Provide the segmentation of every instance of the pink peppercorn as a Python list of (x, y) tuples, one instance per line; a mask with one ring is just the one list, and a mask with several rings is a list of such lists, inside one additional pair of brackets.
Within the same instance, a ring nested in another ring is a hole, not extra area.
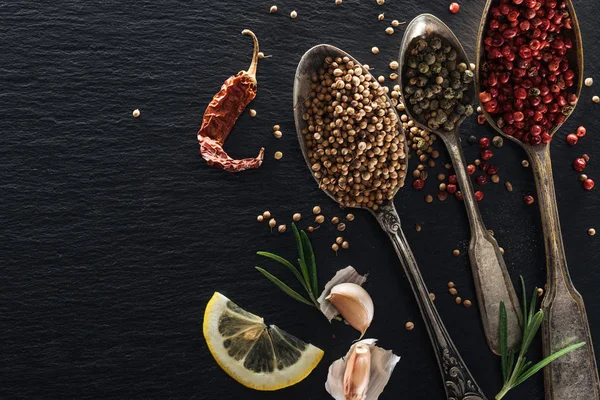
[(468, 175), (472, 175), (475, 172), (476, 168), (474, 164), (469, 164), (468, 166), (467, 164), (467, 169)]
[(452, 184), (457, 184), (457, 179), (456, 175), (449, 175), (448, 178), (448, 182)]
[(586, 128), (582, 126), (579, 126), (577, 129), (576, 136), (578, 137), (582, 137), (586, 135)]
[(483, 174), (478, 176), (477, 175), (476, 181), (478, 185), (483, 185), (487, 184), (487, 175)]
[(454, 194), (457, 190), (457, 186), (454, 184), (448, 184), (446, 188), (446, 191), (451, 194)]
[(419, 190), (423, 189), (424, 185), (424, 180), (422, 179), (417, 179), (413, 181), (413, 187), (415, 190)]
[(478, 147), (482, 149), (488, 148), (490, 146), (490, 142), (489, 138), (485, 137), (481, 137), (483, 138), (480, 138), (478, 143)]
[(534, 199), (533, 196), (529, 195), (528, 195), (524, 197), (524, 200), (525, 204), (529, 206), (533, 204), (534, 203)]
[(581, 172), (584, 170), (587, 164), (586, 160), (583, 158), (576, 158), (574, 161), (573, 166), (576, 171)]
[(583, 182), (583, 186), (585, 190), (591, 190), (594, 186), (595, 184), (593, 180), (589, 178)]
[(454, 2), (452, 2), (449, 7), (450, 12), (454, 14), (458, 12), (460, 8), (460, 5), (458, 3)]
[(486, 161), (492, 158), (493, 156), (493, 152), (490, 150), (486, 149), (486, 150), (481, 151), (481, 155), (480, 155), (482, 160)]
[(484, 195), (482, 191), (476, 191), (474, 194), (477, 201), (481, 201), (483, 199)]
[(572, 146), (575, 145), (578, 141), (578, 136), (575, 134), (568, 134), (566, 138), (566, 142), (570, 145)]

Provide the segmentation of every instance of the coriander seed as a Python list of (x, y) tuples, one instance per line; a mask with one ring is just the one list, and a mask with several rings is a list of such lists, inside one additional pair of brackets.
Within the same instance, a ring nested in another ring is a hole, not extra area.
[(392, 26), (394, 27), (398, 27), (401, 23), (397, 20), (393, 20), (391, 23)]
[(441, 174), (438, 174), (437, 178), (439, 181), (443, 181), (445, 179), (445, 175), (440, 173)]
[(435, 295), (434, 293), (429, 293), (429, 298), (430, 296), (431, 301), (435, 301), (436, 296)]
[(334, 224), (338, 224), (339, 222), (339, 217), (335, 216), (333, 218), (332, 216), (331, 223)]
[(276, 124), (278, 125), (274, 125), (273, 127), (273, 131), (279, 131), (280, 129), (280, 125)]
[(460, 255), (460, 251), (458, 249), (454, 249), (456, 250), (453, 250), (452, 254), (454, 255), (452, 256), (458, 257)]
[(290, 13), (290, 17), (293, 19), (295, 19), (297, 16), (297, 12), (294, 10)]
[(595, 103), (599, 103), (600, 101), (600, 97), (596, 95), (595, 94), (592, 98), (592, 101)]
[(397, 70), (399, 68), (399, 64), (398, 62), (394, 60), (395, 61), (390, 62), (389, 67), (393, 70)]
[(451, 282), (448, 282), (447, 286), (450, 288), (456, 287), (455, 286), (454, 282), (450, 281)]
[(280, 160), (283, 156), (283, 153), (280, 151), (278, 151), (274, 153), (274, 157), (276, 160)]
[(346, 229), (346, 225), (343, 223), (339, 223), (337, 226), (337, 230), (340, 231), (344, 231)]
[(491, 176), (491, 181), (494, 183), (498, 183), (500, 179), (499, 175), (495, 174)]
[(282, 132), (278, 130), (273, 132), (274, 137), (278, 139), (282, 137)]
[(596, 234), (596, 230), (593, 228), (589, 228), (587, 232), (588, 232), (588, 235), (593, 236)]
[(589, 86), (588, 87), (593, 85), (593, 78), (589, 77), (587, 78), (586, 78), (584, 82), (585, 86)]
[(415, 226), (415, 230), (418, 232), (420, 232), (422, 228), (421, 225), (417, 224)]
[(505, 181), (505, 186), (508, 191), (511, 192), (513, 191), (513, 188), (511, 183), (507, 181), (506, 183)]
[(273, 218), (269, 220), (269, 226), (271, 229), (275, 227), (276, 225), (276, 220)]
[(387, 27), (385, 30), (385, 31), (388, 35), (392, 35), (394, 32), (394, 28), (390, 27)]
[(425, 196), (425, 201), (428, 203), (432, 203), (433, 201), (433, 196), (428, 194), (428, 195)]
[(524, 159), (524, 161), (523, 159), (521, 163), (522, 165), (522, 166), (526, 168), (529, 167), (529, 161)]
[(376, 0), (377, 4), (379, 5), (383, 5), (385, 2), (385, 0)]
[(317, 215), (321, 213), (321, 207), (319, 206), (314, 206), (312, 210), (313, 212), (313, 214)]
[(414, 328), (414, 323), (409, 321), (410, 322), (406, 322), (405, 327), (406, 330), (409, 331), (413, 330)]
[(456, 288), (452, 287), (453, 288), (449, 288), (448, 292), (450, 292), (448, 293), (454, 296), (458, 294), (456, 293), (458, 293)]
[(251, 109), (249, 110), (249, 114), (251, 117), (255, 117), (257, 114), (257, 113), (255, 109)]
[(393, 74), (392, 72), (389, 76), (390, 80), (394, 80), (393, 81), (397, 79), (398, 79), (398, 74), (394, 72)]
[(274, 5), (270, 7), (270, 13), (274, 13), (277, 12), (278, 8), (276, 5)]
[(505, 250), (501, 247), (499, 247), (499, 252), (500, 250), (501, 255), (504, 255)]
[(472, 306), (472, 302), (469, 300), (464, 300), (463, 303), (464, 307), (469, 308)]
[(315, 218), (315, 222), (319, 224), (322, 224), (324, 221), (324, 216), (322, 215), (317, 215)]
[(340, 245), (344, 242), (344, 241), (343, 237), (339, 236), (338, 238), (337, 236), (335, 242)]
[(335, 0), (335, 5), (341, 5), (343, 1), (341, 0)]
[(135, 109), (134, 111), (133, 109), (132, 115), (134, 118), (138, 118), (141, 114), (141, 113), (139, 109)]
[(383, 13), (378, 15), (378, 20), (380, 21), (384, 20), (384, 15)]
[(378, 82), (383, 83), (385, 81), (385, 77), (382, 75), (381, 75), (377, 78)]
[(343, 241), (345, 242), (342, 242), (342, 248), (344, 249), (348, 249), (349, 247), (349, 243), (347, 241)]
[(540, 297), (544, 294), (544, 290), (542, 288), (538, 288), (537, 290), (537, 294), (539, 298)]
[(299, 213), (294, 213), (293, 216), (293, 221), (296, 222), (300, 221), (301, 217), (301, 214)]
[(336, 252), (336, 256), (337, 254), (337, 253), (339, 249), (339, 248), (338, 244), (334, 243), (331, 247), (334, 252)]
[(308, 232), (311, 233), (314, 231), (314, 227), (312, 226), (308, 226), (307, 229)]
[(284, 233), (286, 230), (287, 229), (285, 224), (281, 224), (283, 225), (279, 225), (278, 228), (279, 233)]
[(271, 217), (271, 213), (268, 211), (264, 211), (262, 215), (263, 215), (264, 219), (269, 219)]
[(264, 219), (263, 215), (258, 215), (257, 217), (257, 221), (261, 223), (265, 220)]
[(378, 54), (379, 52), (379, 51), (378, 47), (373, 46), (371, 50), (373, 54)]
[(462, 300), (462, 298), (458, 296), (455, 298), (455, 303), (457, 304), (461, 304)]
[(350, 213), (346, 215), (346, 220), (351, 222), (352, 221), (353, 221), (355, 217), (354, 216), (354, 215)]

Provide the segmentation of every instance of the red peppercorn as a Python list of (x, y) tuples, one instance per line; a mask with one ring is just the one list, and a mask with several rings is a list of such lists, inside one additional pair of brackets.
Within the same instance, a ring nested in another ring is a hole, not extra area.
[(488, 168), (487, 173), (489, 175), (494, 175), (498, 173), (499, 169), (500, 168), (495, 165), (492, 165)]
[(589, 178), (583, 182), (583, 186), (585, 190), (591, 190), (594, 186), (595, 184), (593, 180)]
[(484, 195), (482, 191), (476, 191), (474, 194), (475, 197), (477, 201), (481, 201), (483, 199)]
[(578, 136), (574, 134), (569, 134), (568, 136), (567, 134), (566, 141), (567, 143), (572, 146), (576, 144), (578, 141)]
[(493, 157), (493, 153), (491, 150), (487, 149), (486, 150), (482, 150), (480, 156), (482, 160), (486, 161), (492, 158)]
[(480, 93), (479, 94), (479, 99), (482, 103), (486, 103), (490, 101), (492, 98), (491, 94), (488, 92), (482, 92)]
[(586, 160), (583, 158), (576, 158), (574, 161), (573, 166), (576, 171), (581, 172), (584, 170), (587, 164)]
[(457, 179), (456, 175), (452, 174), (454, 175), (449, 175), (448, 178), (448, 182), (452, 184), (457, 184)]
[(480, 164), (480, 170), (485, 171), (487, 171), (489, 168), (489, 164), (488, 164), (484, 162)]
[(487, 184), (487, 175), (483, 175), (485, 174), (477, 176), (476, 181), (478, 185), (483, 185)]
[(419, 190), (423, 189), (424, 185), (424, 180), (422, 179), (417, 179), (413, 181), (413, 188), (417, 190)]
[(449, 8), (450, 12), (454, 14), (458, 12), (460, 8), (460, 5), (458, 3), (454, 2), (450, 4)]
[(438, 194), (437, 196), (440, 201), (445, 201), (447, 199), (448, 195), (449, 194), (445, 191), (441, 191), (443, 192), (438, 192)]
[(486, 118), (484, 114), (480, 114), (477, 116), (477, 120), (478, 124), (482, 125), (486, 122)]
[(535, 201), (533, 196), (529, 195), (528, 195), (524, 197), (524, 200), (525, 204), (529, 206), (533, 204), (534, 202)]
[(489, 138), (485, 137), (481, 137), (483, 138), (480, 138), (478, 143), (478, 147), (482, 149), (488, 148), (490, 146), (490, 142)]
[(446, 188), (446, 191), (451, 194), (454, 194), (457, 190), (457, 186), (454, 184), (448, 184)]
[(469, 164), (468, 166), (467, 164), (467, 169), (468, 175), (472, 175), (475, 172), (476, 168), (474, 164)]
[(586, 134), (586, 128), (582, 126), (579, 126), (577, 129), (576, 136), (579, 137), (584, 137)]

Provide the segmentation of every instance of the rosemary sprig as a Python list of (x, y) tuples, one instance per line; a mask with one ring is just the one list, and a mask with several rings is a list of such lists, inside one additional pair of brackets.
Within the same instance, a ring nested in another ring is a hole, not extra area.
[(537, 305), (537, 293), (538, 287), (534, 288), (528, 312), (527, 305), (527, 300), (524, 279), (520, 276), (523, 295), (523, 336), (520, 350), (515, 363), (515, 354), (512, 350), (508, 351), (508, 330), (506, 308), (504, 302), (500, 302), (499, 332), (502, 372), (504, 384), (500, 392), (496, 395), (495, 399), (500, 400), (513, 388), (517, 386), (535, 374), (556, 359), (568, 353), (585, 345), (585, 342), (574, 344), (552, 354), (531, 367), (532, 362), (526, 360), (525, 356), (527, 351), (538, 331), (545, 314), (541, 309), (535, 312)]
[(257, 266), (255, 268), (278, 287), (285, 293), (294, 299), (305, 304), (313, 306), (319, 310), (320, 306), (317, 300), (318, 296), (318, 289), (317, 270), (315, 258), (312, 246), (307, 234), (303, 231), (299, 231), (293, 222), (292, 229), (298, 251), (298, 260), (299, 268), (283, 258), (270, 252), (261, 251), (257, 252), (258, 255), (266, 257), (276, 261), (288, 268), (300, 283), (308, 296), (308, 298), (302, 295), (274, 276), (262, 268)]

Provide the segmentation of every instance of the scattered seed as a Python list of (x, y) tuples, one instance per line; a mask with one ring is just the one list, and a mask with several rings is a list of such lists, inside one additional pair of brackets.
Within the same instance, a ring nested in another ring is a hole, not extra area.
[(451, 282), (448, 282), (447, 286), (450, 288), (456, 287), (455, 286), (454, 282), (450, 281)]
[(394, 33), (394, 29), (391, 27), (387, 27), (385, 30), (385, 31), (388, 35), (392, 35)]
[(338, 244), (334, 243), (331, 247), (334, 252), (336, 252), (336, 256), (337, 254), (337, 253), (339, 249), (339, 248)]
[(436, 296), (435, 295), (434, 293), (429, 293), (429, 298), (430, 296), (431, 301), (435, 301)]
[(285, 232), (287, 228), (285, 224), (281, 224), (283, 225), (279, 225), (278, 228), (279, 233), (283, 233)]
[(428, 194), (428, 195), (425, 196), (425, 201), (428, 203), (432, 203), (433, 201), (433, 196)]
[(260, 52), (257, 54), (259, 59), (264, 59), (265, 57), (264, 53), (262, 52)]
[(452, 169), (452, 164), (450, 163), (445, 163), (444, 166), (446, 169)]
[(447, 186), (446, 183), (440, 183), (439, 188), (440, 191), (442, 192), (446, 191)]
[(313, 210), (313, 214), (317, 215), (321, 213), (321, 209), (320, 206), (314, 206), (312, 212)]
[(280, 160), (283, 156), (283, 153), (280, 151), (278, 151), (274, 153), (274, 157), (276, 160)]
[(132, 114), (134, 118), (138, 118), (141, 114), (140, 110), (138, 109), (134, 109), (136, 110), (133, 110)]
[(378, 82), (383, 83), (385, 81), (385, 77), (382, 75), (381, 75), (377, 78)]
[(308, 232), (310, 233), (314, 231), (314, 227), (312, 226), (308, 226), (307, 229)]
[(274, 13), (277, 12), (278, 8), (276, 5), (274, 5), (270, 7), (270, 13)]
[(376, 0), (377, 4), (379, 5), (383, 5), (385, 2), (385, 0)]
[(402, 23), (397, 20), (393, 20), (391, 23), (392, 26), (394, 27), (398, 27), (399, 25), (404, 23), (403, 21)]
[(537, 294), (539, 298), (540, 297), (544, 294), (544, 290), (542, 288), (538, 288), (537, 290)]
[(513, 190), (513, 187), (511, 183), (507, 181), (506, 180), (505, 185), (506, 189), (510, 192), (514, 191)]
[(440, 173), (441, 174), (438, 174), (437, 178), (440, 182), (441, 181), (445, 180), (445, 175)]
[(325, 218), (324, 217), (323, 215), (317, 215), (315, 218), (315, 222), (319, 224), (322, 224), (323, 223)]
[(414, 323), (409, 321), (410, 322), (406, 322), (405, 327), (406, 330), (410, 331), (414, 329)]
[(422, 228), (421, 225), (417, 224), (415, 226), (415, 230), (418, 232), (420, 232)]
[(529, 161), (527, 160), (522, 160), (521, 165), (522, 163), (522, 166), (526, 168), (529, 167)]
[(458, 296), (455, 298), (455, 303), (457, 304), (461, 304), (462, 300), (462, 298)]
[(339, 217), (335, 216), (333, 218), (332, 216), (331, 223), (336, 224), (340, 223), (339, 222)]
[(340, 237), (337, 237), (335, 241), (336, 243), (341, 245), (344, 241), (343, 237), (339, 236)]
[(456, 250), (453, 250), (452, 254), (454, 255), (452, 256), (458, 257), (460, 255), (460, 251), (458, 249), (454, 249)]
[(263, 215), (258, 215), (257, 217), (257, 221), (261, 223), (265, 220), (264, 219)]
[(337, 230), (340, 231), (344, 231), (346, 229), (346, 225), (344, 223), (340, 223), (339, 225), (338, 223)]
[(394, 72), (395, 73), (391, 73), (389, 76), (390, 80), (394, 81), (394, 80), (398, 79), (398, 74)]
[(588, 179), (587, 175), (585, 174), (580, 174), (579, 177), (579, 181), (583, 182)]
[(524, 201), (527, 206), (529, 206), (533, 204), (534, 202), (535, 201), (533, 196), (529, 195), (525, 196), (524, 197)]
[(257, 114), (256, 110), (252, 109), (249, 110), (249, 114), (251, 117), (255, 117)]
[(279, 131), (280, 129), (280, 125), (276, 124), (278, 125), (274, 125), (273, 127), (273, 131)]
[(496, 136), (492, 139), (492, 143), (495, 147), (499, 148), (503, 146), (504, 142), (503, 138), (500, 136)]
[(335, 4), (337, 5), (341, 5), (343, 1), (341, 0), (335, 0)]
[(384, 15), (383, 13), (378, 15), (378, 20), (380, 21), (384, 19)]
[(467, 300), (463, 301), (463, 303), (464, 307), (469, 308), (472, 306), (472, 302), (470, 300)]
[(593, 236), (596, 234), (596, 230), (593, 228), (589, 228), (587, 232), (588, 232), (588, 235)]
[(353, 221), (355, 217), (354, 216), (354, 215), (350, 213), (346, 215), (346, 220), (351, 222), (352, 221)]
[(296, 222), (300, 221), (301, 217), (301, 214), (299, 213), (294, 213), (293, 216), (293, 221)]
[(282, 132), (278, 130), (273, 132), (274, 137), (279, 139), (280, 138), (282, 137)]
[(593, 85), (593, 78), (589, 77), (585, 79), (584, 84), (589, 87)]
[(371, 50), (373, 54), (378, 54), (379, 52), (379, 51), (378, 47), (373, 46)]
[(590, 190), (594, 187), (595, 183), (592, 179), (588, 178), (583, 182), (583, 186), (585, 190)]
[(269, 226), (271, 229), (275, 227), (276, 225), (276, 220), (273, 218), (269, 220)]
[(268, 211), (264, 211), (263, 214), (263, 218), (265, 219), (269, 219), (271, 217), (271, 213)]
[(599, 103), (600, 101), (600, 97), (596, 95), (592, 97), (592, 101), (595, 103)]
[(342, 248), (344, 249), (348, 249), (349, 247), (349, 243), (347, 241), (343, 241), (345, 242), (342, 242)]
[(499, 252), (500, 250), (501, 255), (504, 255), (505, 250), (501, 247), (499, 247)]
[(449, 291), (449, 294), (453, 295), (453, 296), (457, 294), (458, 293), (456, 288), (452, 287), (453, 288), (449, 288), (448, 293)]
[(295, 19), (297, 16), (297, 12), (294, 10), (290, 13), (290, 17), (293, 19)]
[(399, 66), (399, 63), (398, 62), (394, 60), (395, 61), (390, 62), (389, 67), (391, 68), (389, 69), (397, 70)]

